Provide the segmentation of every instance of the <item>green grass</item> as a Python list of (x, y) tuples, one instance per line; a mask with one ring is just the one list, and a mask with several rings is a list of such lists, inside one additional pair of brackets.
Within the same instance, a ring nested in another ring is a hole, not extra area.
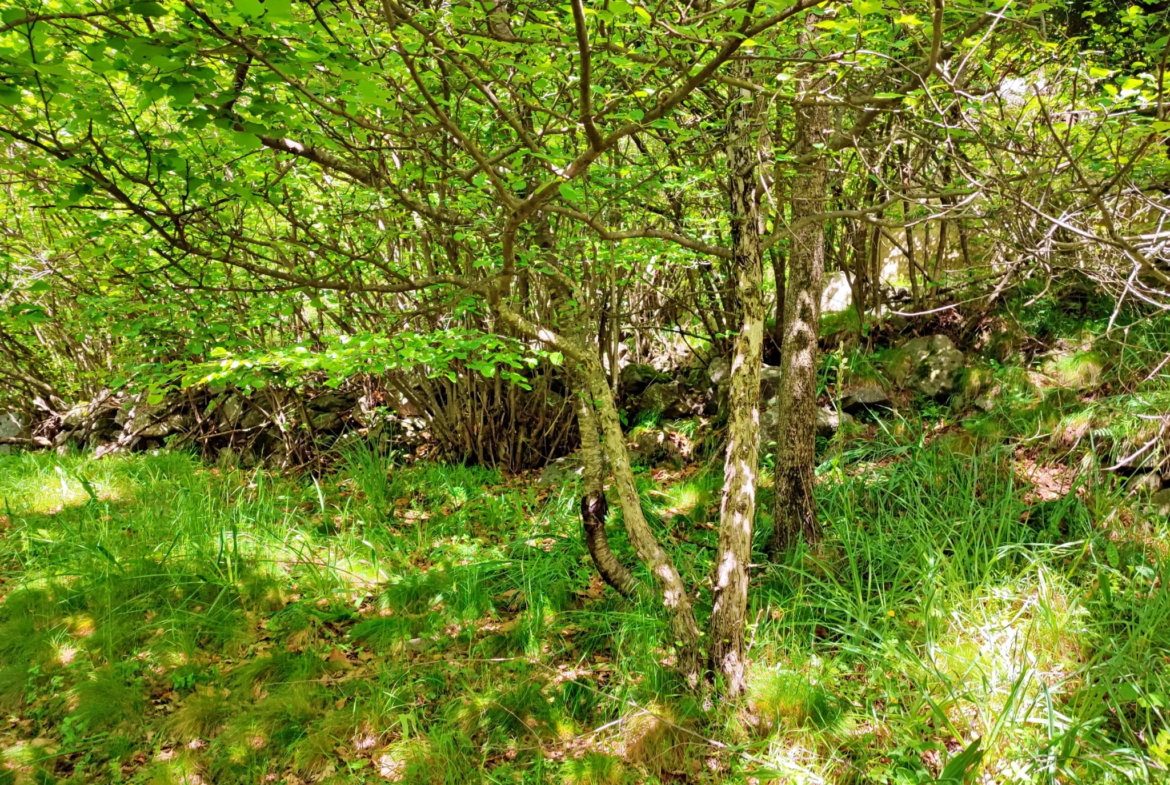
[[(0, 735), (8, 773), (41, 781), (250, 783), (269, 777), (308, 782), (741, 782), (773, 775), (795, 782), (928, 782), (977, 738), (989, 781), (1126, 782), (1155, 780), (1167, 765), (1170, 628), (1165, 522), (1118, 516), (1118, 495), (1092, 485), (1056, 501), (1033, 500), (1012, 450), (990, 447), (966, 455), (944, 439), (930, 445), (890, 432), (840, 445), (822, 465), (819, 498), (828, 532), (824, 547), (756, 571), (749, 632), (752, 664), (749, 699), (736, 706), (689, 696), (670, 668), (671, 638), (652, 602), (632, 604), (596, 587), (578, 532), (573, 487), (542, 496), (526, 482), (479, 469), (433, 466), (394, 468), (384, 457), (359, 454), (322, 479), (207, 468), (185, 455), (168, 453), (91, 460), (27, 454), (0, 459), (0, 495), (7, 507), (2, 548), (4, 597), (0, 609), (0, 701), (12, 721)], [(640, 474), (643, 501), (652, 522), (707, 605), (719, 492), (718, 471), (699, 469), (665, 486)], [(758, 544), (767, 540), (769, 498), (764, 492)], [(614, 548), (628, 557), (630, 548), (614, 524)]]
[[(1046, 340), (1077, 335), (1071, 360), (1022, 353), (1015, 362), (976, 361), (966, 377), (974, 387), (949, 404), (919, 401), (894, 416), (856, 424), (822, 446), (817, 495), (827, 537), (822, 545), (767, 564), (771, 501), (766, 472), (760, 494), (749, 630), (749, 695), (737, 704), (689, 693), (672, 669), (673, 639), (653, 599), (624, 600), (598, 583), (581, 540), (574, 485), (549, 490), (482, 468), (428, 464), (400, 467), (385, 446), (351, 441), (325, 476), (283, 476), (166, 452), (92, 460), (35, 453), (0, 457), (0, 678), (0, 782), (237, 783), (281, 782), (556, 783), (932, 783), (978, 761), (969, 782), (1118, 783), (1165, 781), (1170, 759), (1170, 525), (1104, 469), (1152, 439), (1166, 410), (1170, 319), (1118, 318), (1090, 301), (1076, 317), (1059, 308), (1028, 309), (1025, 329)], [(701, 625), (708, 608), (722, 478), (717, 450), (700, 463), (664, 474), (638, 468), (637, 483), (646, 518), (694, 588)], [(843, 348), (824, 362), (821, 384), (881, 376), (881, 358)], [(614, 504), (609, 525), (612, 548), (629, 565), (635, 562)], [(993, 411), (971, 413), (975, 394), (994, 394)], [(1143, 457), (1146, 466), (1162, 459), (1160, 446)]]

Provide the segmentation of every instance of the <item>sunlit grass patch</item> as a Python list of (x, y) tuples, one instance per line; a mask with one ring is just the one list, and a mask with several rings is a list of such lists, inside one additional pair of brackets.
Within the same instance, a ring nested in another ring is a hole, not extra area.
[[(1, 547), (10, 578), (0, 590), (0, 699), (8, 711), (41, 718), (36, 734), (62, 742), (143, 753), (136, 777), (241, 784), (292, 775), (303, 781), (469, 782), (479, 779), (580, 782), (740, 781), (766, 769), (794, 782), (929, 781), (978, 736), (987, 776), (1030, 779), (1047, 770), (1099, 783), (1138, 760), (1153, 765), (1167, 683), (1164, 656), (1169, 615), (1157, 526), (1135, 527), (1112, 489), (1094, 485), (1041, 502), (1011, 450), (922, 439), (909, 427), (830, 450), (817, 490), (827, 534), (824, 544), (772, 566), (757, 552), (750, 623), (750, 694), (742, 704), (691, 699), (671, 667), (673, 637), (653, 598), (625, 600), (598, 583), (581, 540), (574, 486), (547, 495), (481, 470), (392, 466), (386, 480), (395, 515), (379, 521), (355, 477), (283, 478), (256, 471), (208, 470), (181, 454), (128, 456), (107, 469), (126, 494), (117, 502), (85, 502), (57, 513), (16, 512)], [(707, 604), (720, 484), (718, 471), (690, 469), (672, 474), (638, 473), (646, 516)], [(633, 557), (615, 504), (609, 527), (613, 549), (650, 583)], [(40, 477), (59, 459), (41, 455), (19, 470)], [(94, 757), (86, 774), (99, 782), (113, 764)], [(92, 712), (100, 701), (141, 711)], [(756, 543), (766, 542), (768, 516), (763, 508)]]

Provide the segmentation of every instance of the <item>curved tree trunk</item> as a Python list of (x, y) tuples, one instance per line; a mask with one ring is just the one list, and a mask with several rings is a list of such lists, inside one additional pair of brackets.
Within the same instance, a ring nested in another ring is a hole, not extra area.
[[(774, 556), (801, 538), (812, 544), (822, 537), (814, 499), (816, 380), (820, 309), (824, 275), (824, 221), (813, 221), (798, 226), (792, 237), (786, 295), (784, 336), (782, 349), (775, 482), (774, 532), (771, 547)], [(800, 162), (792, 187), (792, 223), (824, 212), (827, 193), (825, 165), (814, 144), (823, 143), (831, 128), (828, 107), (802, 102), (801, 97), (815, 91), (815, 72), (812, 66), (800, 69), (795, 113), (796, 155)], [(806, 45), (812, 36), (807, 31), (802, 36)], [(807, 24), (811, 25), (816, 18), (810, 15)]]
[(579, 395), (578, 420), (581, 437), (583, 468), (583, 493), (581, 501), (581, 514), (587, 548), (602, 579), (621, 594), (628, 597), (634, 594), (638, 587), (638, 582), (628, 568), (619, 561), (610, 548), (605, 527), (608, 505), (603, 486), (603, 463), (595, 415), (587, 394), (583, 390)]
[[(505, 285), (497, 282), (488, 292), (490, 308), (499, 318), (514, 329), (559, 351), (578, 365), (585, 382), (585, 388), (592, 400), (613, 479), (621, 506), (627, 535), (639, 559), (653, 575), (669, 618), (677, 651), (677, 668), (693, 689), (700, 683), (700, 633), (685, 584), (669, 555), (659, 544), (643, 514), (613, 393), (596, 347), (587, 345), (530, 321), (507, 305), (503, 297)], [(558, 281), (571, 292), (576, 286), (569, 278), (559, 277)], [(580, 296), (578, 302), (584, 302), (587, 298)]]
[(730, 370), (728, 444), (725, 461), (719, 534), (715, 568), (713, 612), (710, 621), (710, 657), (712, 669), (723, 675), (728, 695), (739, 696), (745, 689), (744, 632), (748, 598), (749, 570), (758, 473), (760, 384), (765, 307), (763, 296), (763, 262), (760, 235), (760, 211), (756, 193), (756, 168), (758, 145), (752, 136), (759, 105), (746, 92), (731, 110), (728, 144), (730, 219), (740, 323)]
[(643, 514), (614, 400), (604, 372), (596, 356), (586, 359), (587, 383), (596, 407), (596, 412), (614, 482), (622, 508), (627, 535), (639, 558), (651, 572), (660, 588), (663, 603), (669, 616), (677, 648), (677, 667), (692, 687), (698, 686), (700, 673), (699, 645), (701, 636), (685, 584), (669, 555), (657, 541)]

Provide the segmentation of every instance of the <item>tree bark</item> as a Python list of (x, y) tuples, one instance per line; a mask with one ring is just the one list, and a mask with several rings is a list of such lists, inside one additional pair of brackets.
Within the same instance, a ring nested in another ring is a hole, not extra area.
[(698, 687), (700, 674), (699, 644), (701, 635), (696, 622), (691, 601), (682, 578), (670, 557), (657, 541), (642, 512), (641, 505), (630, 464), (618, 414), (610, 388), (599, 360), (589, 357), (585, 369), (589, 391), (592, 395), (614, 482), (622, 508), (627, 535), (639, 558), (648, 568), (659, 586), (675, 639), (678, 660), (677, 667), (692, 688)]
[(740, 696), (745, 690), (744, 631), (748, 600), (749, 572), (758, 475), (760, 384), (765, 307), (763, 296), (763, 262), (760, 238), (760, 209), (756, 191), (757, 140), (753, 139), (759, 108), (748, 91), (744, 91), (730, 112), (727, 151), (729, 169), (730, 225), (740, 327), (735, 343), (729, 382), (729, 440), (725, 460), (719, 535), (715, 566), (713, 608), (709, 626), (711, 668), (724, 677), (724, 688), (729, 696)]
[[(490, 308), (502, 321), (518, 331), (559, 351), (579, 365), (579, 372), (584, 376), (585, 388), (592, 398), (614, 483), (622, 509), (627, 535), (639, 559), (649, 570), (657, 583), (672, 629), (677, 656), (676, 666), (692, 689), (700, 683), (700, 633), (685, 584), (668, 553), (661, 547), (643, 514), (614, 398), (597, 348), (585, 345), (528, 320), (507, 305), (502, 295), (503, 286), (497, 282), (488, 292)], [(563, 278), (562, 282), (570, 290), (575, 286), (569, 278)]]
[[(803, 537), (810, 545), (822, 537), (816, 510), (814, 496), (816, 386), (820, 307), (824, 275), (824, 222), (812, 221), (800, 226), (792, 236), (786, 294), (784, 339), (782, 349), (775, 477), (774, 530), (771, 546), (773, 557)], [(824, 212), (827, 195), (826, 171), (823, 159), (814, 145), (823, 143), (832, 129), (828, 107), (801, 101), (816, 91), (818, 83), (815, 66), (804, 66), (798, 72), (795, 111), (796, 156), (799, 162), (792, 187), (792, 222)], [(811, 26), (817, 18), (810, 14), (801, 36), (803, 45), (811, 43)]]
[(610, 548), (605, 527), (608, 505), (603, 486), (603, 461), (594, 411), (588, 395), (583, 390), (579, 395), (578, 422), (582, 446), (583, 474), (583, 493), (580, 506), (586, 546), (602, 579), (625, 597), (633, 596), (638, 587), (638, 582), (628, 568), (619, 561)]
[[(783, 343), (786, 285), (785, 258), (774, 245), (769, 251), (776, 289), (775, 322), (772, 334), (772, 339), (776, 347), (777, 352), (782, 352)], [(777, 215), (776, 220), (779, 220), (781, 216)]]

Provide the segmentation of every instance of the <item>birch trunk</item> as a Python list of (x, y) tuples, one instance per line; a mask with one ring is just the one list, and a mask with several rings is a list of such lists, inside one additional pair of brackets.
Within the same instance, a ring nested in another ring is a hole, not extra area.
[(734, 347), (729, 383), (729, 422), (714, 582), (713, 608), (710, 623), (710, 658), (712, 670), (723, 675), (726, 694), (737, 697), (745, 690), (744, 631), (748, 600), (749, 572), (758, 475), (760, 384), (765, 307), (763, 296), (763, 262), (760, 238), (760, 210), (756, 192), (756, 169), (759, 141), (752, 138), (756, 127), (757, 104), (746, 91), (731, 109), (727, 147), (729, 169), (730, 223), (733, 251), (732, 266), (736, 279), (740, 324)]

